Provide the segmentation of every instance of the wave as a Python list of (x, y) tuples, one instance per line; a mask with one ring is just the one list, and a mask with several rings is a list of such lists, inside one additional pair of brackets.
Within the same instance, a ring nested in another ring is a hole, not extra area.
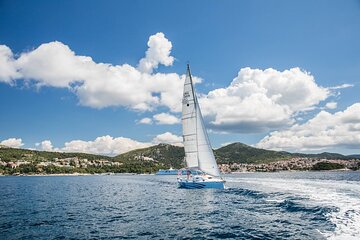
[(263, 198), (268, 196), (269, 195), (263, 192), (249, 189), (241, 188), (230, 188), (226, 190), (225, 193), (233, 195), (240, 195), (255, 198)]
[[(359, 239), (360, 233), (360, 186), (358, 182), (341, 180), (298, 179), (261, 178), (231, 177), (226, 180), (230, 183), (240, 183), (258, 196), (262, 194), (268, 194), (268, 201), (272, 201), (288, 211), (294, 211), (313, 212), (323, 216), (334, 225), (334, 230), (319, 231), (322, 235), (328, 239), (334, 240), (347, 239), (345, 240)], [(298, 197), (294, 202), (289, 196)]]

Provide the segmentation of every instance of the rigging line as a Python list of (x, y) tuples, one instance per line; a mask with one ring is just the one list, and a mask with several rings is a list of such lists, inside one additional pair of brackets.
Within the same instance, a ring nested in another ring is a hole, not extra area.
[(186, 134), (182, 135), (185, 137), (187, 136), (191, 136), (196, 135), (196, 133), (192, 133), (190, 134)]
[(185, 151), (185, 153), (197, 153), (197, 151)]
[(191, 117), (185, 117), (181, 119), (184, 120), (193, 118), (195, 117), (189, 116)]

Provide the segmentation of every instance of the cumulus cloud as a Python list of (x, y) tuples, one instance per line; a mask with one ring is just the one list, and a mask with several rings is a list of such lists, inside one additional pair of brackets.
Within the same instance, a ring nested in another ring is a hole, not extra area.
[[(171, 113), (181, 112), (182, 89), (185, 76), (174, 73), (152, 73), (159, 65), (170, 66), (174, 63), (174, 58), (171, 54), (172, 44), (161, 31), (149, 37), (147, 51), (136, 67), (127, 64), (117, 65), (94, 62), (91, 57), (78, 55), (65, 44), (57, 41), (42, 44), (38, 47), (30, 51), (21, 53), (17, 59), (6, 45), (0, 45), (0, 81), (11, 84), (16, 80), (23, 80), (38, 87), (46, 86), (50, 87), (65, 88), (76, 94), (81, 105), (96, 108), (103, 108), (113, 106), (123, 107), (138, 111), (152, 111), (159, 107), (167, 107)], [(298, 68), (281, 71), (270, 68), (265, 70), (246, 68), (242, 68), (228, 87), (216, 89), (206, 94), (199, 94), (199, 99), (205, 119), (213, 130), (223, 132), (262, 132), (285, 127), (294, 123), (296, 114), (316, 108), (319, 103), (329, 97), (334, 90), (353, 86), (348, 84), (327, 88), (318, 85), (311, 74)], [(160, 124), (179, 123), (178, 119), (174, 115), (167, 116), (163, 114), (155, 114), (152, 121)], [(151, 124), (149, 120), (145, 118), (137, 123)], [(195, 83), (201, 82), (201, 78), (193, 77)]]
[(12, 83), (13, 79), (15, 79), (21, 77), (21, 74), (18, 73), (17, 70), (13, 56), (13, 54), (10, 48), (4, 45), (0, 45), (0, 82), (11, 83)]
[(41, 45), (37, 48), (29, 52), (22, 53), (19, 58), (15, 61), (18, 71), (25, 80), (34, 80), (38, 86), (66, 87), (71, 88), (71, 85), (77, 81), (85, 81), (87, 78), (87, 69), (90, 69), (92, 64), (95, 64), (90, 57), (80, 56), (76, 56), (74, 52), (66, 45), (60, 42), (55, 41), (55, 42), (46, 43)]
[[(76, 152), (96, 154), (113, 156), (133, 150), (143, 148), (149, 147), (161, 143), (165, 143), (174, 145), (178, 146), (182, 146), (182, 138), (169, 132), (165, 132), (156, 136), (149, 142), (141, 142), (130, 138), (122, 137), (113, 137), (108, 135), (99, 137), (93, 140), (88, 141), (80, 140), (72, 140), (64, 143), (64, 147), (54, 147), (50, 140), (45, 140), (40, 143), (35, 144), (38, 150), (48, 151), (65, 152)], [(17, 140), (17, 145), (18, 147), (22, 146), (21, 139), (9, 139), (0, 143), (2, 144), (8, 146), (11, 142), (13, 147), (15, 147), (14, 140)], [(4, 142), (7, 144), (3, 144)]]
[(337, 107), (337, 103), (335, 102), (330, 102), (326, 103), (325, 107), (329, 109), (336, 109)]
[(287, 70), (281, 72), (271, 68), (265, 70), (246, 68), (242, 68), (239, 72), (237, 76), (228, 87), (216, 89), (210, 92), (206, 95), (201, 96), (200, 101), (203, 113), (209, 120), (212, 127), (221, 131), (238, 132), (259, 132), (291, 125), (294, 121), (294, 114), (302, 111), (306, 111), (317, 105), (320, 101), (324, 100), (330, 95), (330, 91), (326, 88), (317, 85), (313, 76), (309, 73), (298, 68), (294, 68)]
[(138, 68), (126, 64), (120, 65), (116, 65), (94, 62), (91, 57), (77, 55), (66, 45), (57, 41), (42, 44), (37, 48), (31, 51), (22, 53), (16, 60), (10, 49), (4, 45), (0, 45), (0, 81), (10, 83), (17, 79), (23, 79), (28, 82), (33, 83), (39, 87), (45, 86), (63, 88), (68, 88), (78, 96), (81, 105), (97, 108), (102, 108), (112, 106), (120, 106), (142, 111), (151, 110), (158, 106), (165, 106), (174, 111), (179, 111), (182, 93), (178, 90), (182, 87), (184, 77), (174, 73), (162, 73), (150, 74), (154, 68), (161, 64), (168, 66), (172, 64), (174, 58), (169, 55), (172, 47), (171, 42), (166, 39), (163, 33), (158, 33), (149, 37), (148, 48), (145, 58), (141, 59)]
[(153, 70), (157, 68), (159, 64), (164, 64), (162, 65), (168, 66), (172, 65), (174, 60), (174, 57), (170, 56), (170, 54), (172, 47), (172, 43), (167, 39), (163, 33), (160, 32), (156, 34), (151, 36), (147, 44), (148, 45), (148, 49), (146, 52), (146, 56), (140, 60), (138, 67), (138, 69), (142, 72), (151, 74)]
[(160, 125), (163, 124), (167, 125), (171, 125), (175, 124), (180, 123), (180, 119), (175, 116), (168, 113), (161, 113), (153, 116), (154, 121), (155, 119), (156, 124)]
[(121, 137), (115, 138), (108, 135), (104, 136), (98, 137), (93, 141), (73, 140), (65, 143), (63, 148), (59, 150), (66, 152), (82, 152), (96, 154), (113, 155), (117, 155), (129, 151), (136, 149), (149, 147), (153, 144), (147, 143), (137, 141), (129, 138)]
[(55, 151), (59, 149), (54, 149), (52, 144), (50, 140), (45, 140), (40, 143), (36, 143), (35, 146), (41, 150), (46, 151)]
[(180, 119), (177, 117), (169, 113), (158, 113), (160, 114), (156, 114), (151, 118), (146, 117), (142, 119), (137, 121), (138, 124), (147, 124), (149, 125), (153, 123), (154, 122), (158, 125), (171, 125), (180, 123)]
[(146, 117), (144, 118), (143, 118), (136, 123), (141, 124), (150, 124), (148, 125), (152, 124), (152, 119), (147, 117)]
[(321, 111), (313, 118), (303, 124), (296, 124), (288, 129), (279, 131), (274, 131), (260, 141), (256, 146), (262, 148), (280, 150), (300, 151), (303, 150), (317, 150), (326, 149), (334, 147), (339, 147), (360, 149), (360, 103), (355, 103), (343, 111), (340, 111), (333, 114), (325, 111)]
[(164, 143), (171, 144), (177, 146), (183, 146), (183, 140), (181, 136), (178, 136), (169, 132), (165, 132), (165, 133), (157, 135), (152, 141), (155, 144)]
[(10, 138), (5, 140), (4, 140), (0, 142), (0, 146), (1, 145), (13, 148), (19, 148), (24, 145), (21, 138)]

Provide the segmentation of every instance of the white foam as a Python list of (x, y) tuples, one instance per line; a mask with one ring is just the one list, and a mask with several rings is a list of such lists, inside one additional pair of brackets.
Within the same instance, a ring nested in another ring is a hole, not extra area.
[[(257, 190), (268, 192), (281, 192), (288, 193), (308, 199), (309, 203), (313, 202), (322, 206), (336, 208), (338, 211), (333, 211), (327, 214), (327, 216), (332, 223), (335, 224), (335, 230), (331, 232), (321, 232), (325, 237), (332, 240), (345, 240), (360, 239), (360, 185), (358, 182), (348, 181), (325, 180), (313, 179), (290, 179), (268, 178), (251, 178), (233, 177), (226, 180), (230, 182), (240, 182), (244, 184), (248, 187), (255, 186)], [(275, 199), (272, 201), (280, 201), (279, 199)]]

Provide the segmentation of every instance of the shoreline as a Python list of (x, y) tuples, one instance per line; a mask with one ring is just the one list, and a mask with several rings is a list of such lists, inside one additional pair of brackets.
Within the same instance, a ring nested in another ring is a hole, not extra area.
[[(41, 177), (52, 176), (56, 177), (69, 176), (103, 176), (124, 175), (157, 175), (154, 173), (117, 173), (109, 172), (107, 173), (98, 174), (96, 173), (65, 173), (43, 174), (18, 174), (6, 175), (0, 174), (0, 177), (6, 177), (11, 176), (22, 177), (24, 176), (29, 177)], [(274, 171), (238, 171), (223, 173), (222, 174), (242, 174), (261, 173), (281, 173), (285, 172), (289, 173), (302, 172), (356, 172), (360, 171), (360, 170), (344, 169), (335, 169), (331, 170), (296, 170)]]
[(0, 177), (14, 176), (15, 177), (31, 176), (35, 177), (56, 176), (104, 176), (123, 175), (155, 175), (155, 173), (119, 173), (107, 172), (109, 173), (104, 173), (100, 174), (96, 173), (63, 173), (45, 174), (16, 174), (6, 175), (0, 174)]
[(292, 170), (274, 171), (237, 171), (225, 173), (226, 174), (231, 174), (248, 173), (272, 173), (289, 172), (350, 172), (348, 171), (353, 172), (360, 171), (360, 170), (354, 170), (347, 168), (342, 168), (344, 169), (340, 169), (322, 170)]

